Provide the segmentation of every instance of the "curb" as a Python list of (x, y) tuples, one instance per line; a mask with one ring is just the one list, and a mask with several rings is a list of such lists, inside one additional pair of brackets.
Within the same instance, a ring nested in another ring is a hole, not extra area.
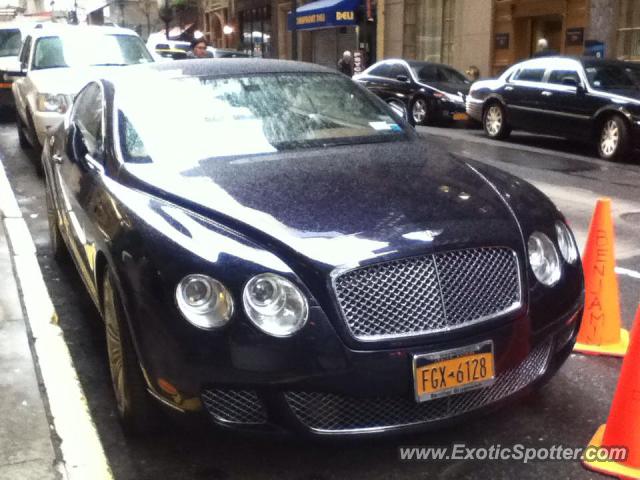
[(48, 403), (49, 412), (55, 433), (60, 439), (59, 449), (62, 455), (62, 473), (64, 478), (71, 480), (112, 480), (113, 476), (107, 460), (67, 346), (37, 260), (35, 246), (3, 167), (0, 163), (0, 215), (6, 231), (12, 261), (20, 294), (20, 300), (24, 310), (36, 366), (40, 373)]

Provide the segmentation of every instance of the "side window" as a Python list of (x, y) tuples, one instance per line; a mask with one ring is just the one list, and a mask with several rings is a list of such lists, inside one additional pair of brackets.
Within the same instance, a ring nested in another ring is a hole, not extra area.
[(399, 64), (394, 64), (391, 69), (390, 76), (394, 79), (396, 79), (398, 75), (403, 75), (409, 78), (409, 73), (405, 67), (403, 65)]
[(541, 82), (544, 76), (545, 70), (544, 68), (523, 68), (515, 74), (512, 78), (512, 80), (524, 81), (537, 82)]
[(103, 142), (102, 133), (102, 93), (98, 84), (92, 83), (79, 93), (74, 103), (71, 121), (77, 125), (82, 134), (85, 145), (89, 153), (94, 156), (101, 150)]
[(382, 77), (389, 77), (391, 76), (390, 71), (391, 73), (391, 65), (387, 64), (383, 64), (376, 67), (369, 72), (370, 75)]
[(423, 65), (418, 72), (418, 76), (422, 81), (431, 82), (435, 82), (439, 81), (438, 76), (438, 72), (436, 67), (432, 65)]
[(20, 64), (22, 69), (27, 69), (29, 60), (29, 56), (31, 48), (32, 38), (31, 36), (27, 36), (21, 49), (19, 58)]
[(549, 76), (548, 83), (559, 84), (567, 84), (571, 85), (572, 83), (567, 83), (573, 81), (574, 83), (573, 84), (581, 84), (577, 71), (573, 70), (553, 70)]

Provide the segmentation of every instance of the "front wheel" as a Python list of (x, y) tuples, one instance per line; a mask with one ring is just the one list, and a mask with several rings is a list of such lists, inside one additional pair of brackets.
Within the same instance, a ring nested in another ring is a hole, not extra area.
[(145, 382), (124, 314), (123, 306), (115, 287), (111, 272), (107, 271), (104, 276), (103, 287), (103, 316), (105, 325), (108, 359), (113, 389), (120, 421), (126, 433), (137, 435), (146, 434), (158, 429), (157, 407), (147, 391)]
[(623, 119), (617, 116), (613, 116), (606, 119), (601, 126), (598, 137), (598, 151), (600, 158), (605, 160), (618, 161), (622, 159), (630, 151), (630, 142), (627, 125)]
[(430, 114), (428, 106), (426, 99), (422, 98), (417, 98), (412, 102), (411, 109), (411, 115), (410, 115), (413, 125), (426, 125), (430, 120)]
[(511, 130), (506, 120), (506, 116), (505, 111), (501, 104), (497, 103), (491, 103), (485, 110), (483, 117), (483, 127), (488, 137), (496, 139), (503, 139), (509, 136)]

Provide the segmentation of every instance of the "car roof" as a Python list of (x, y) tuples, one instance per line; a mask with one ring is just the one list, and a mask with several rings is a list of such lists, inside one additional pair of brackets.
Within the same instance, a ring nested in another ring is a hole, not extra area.
[(257, 74), (296, 73), (320, 73), (341, 75), (338, 71), (310, 63), (271, 59), (253, 58), (207, 58), (205, 59), (192, 59), (150, 63), (142, 65), (129, 66), (112, 70), (102, 77), (116, 86), (129, 83), (136, 77), (142, 80), (148, 80), (148, 75), (167, 73), (170, 77), (229, 76), (239, 76)]
[(35, 38), (54, 36), (63, 36), (66, 34), (81, 34), (86, 33), (131, 35), (134, 36), (138, 36), (136, 32), (132, 30), (120, 27), (112, 26), (84, 25), (77, 25), (53, 23), (41, 24), (37, 28), (33, 28), (29, 33)]

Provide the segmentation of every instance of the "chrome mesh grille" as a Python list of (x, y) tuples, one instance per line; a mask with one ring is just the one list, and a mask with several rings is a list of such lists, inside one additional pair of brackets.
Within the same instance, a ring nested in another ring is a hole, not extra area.
[(255, 392), (243, 390), (224, 390), (216, 389), (214, 390), (204, 390), (202, 394), (202, 401), (209, 414), (217, 420), (222, 422), (246, 424), (261, 424), (267, 422), (267, 416), (262, 404)]
[(338, 275), (334, 280), (335, 293), (344, 318), (354, 337), (364, 341), (430, 333), (455, 328), (506, 312), (517, 307), (522, 299), (517, 257), (510, 248), (476, 248), (401, 259), (356, 269)]
[(509, 396), (524, 388), (542, 375), (547, 368), (552, 342), (548, 341), (534, 349), (521, 364), (498, 375), (494, 383), (487, 387), (421, 403), (417, 403), (411, 396), (386, 398), (357, 398), (317, 392), (286, 392), (285, 397), (290, 407), (301, 422), (313, 430), (331, 432), (354, 430), (367, 430), (403, 426), (424, 423), (452, 417), (469, 412)]

